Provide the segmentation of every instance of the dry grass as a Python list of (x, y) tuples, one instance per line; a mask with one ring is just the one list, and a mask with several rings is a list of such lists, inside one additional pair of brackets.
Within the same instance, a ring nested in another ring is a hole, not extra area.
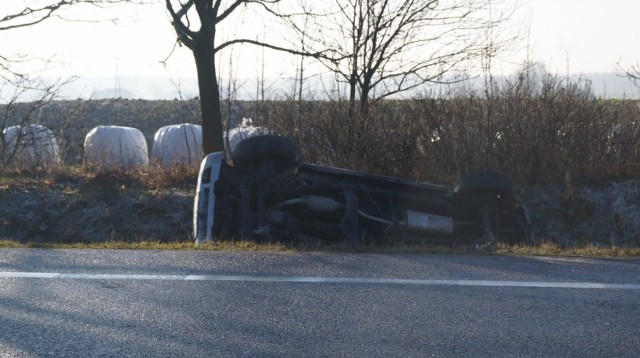
[(470, 246), (439, 246), (425, 245), (382, 247), (359, 247), (355, 249), (345, 244), (338, 244), (326, 246), (305, 246), (301, 245), (291, 246), (280, 243), (260, 243), (252, 241), (218, 241), (201, 245), (196, 245), (191, 241), (162, 242), (152, 241), (129, 242), (117, 241), (110, 241), (94, 243), (39, 243), (29, 242), (23, 243), (12, 240), (0, 240), (0, 248), (37, 248), (60, 249), (100, 249), (123, 250), (199, 250), (245, 252), (335, 252), (395, 254), (409, 253), (432, 254), (481, 255), (543, 256), (636, 259), (640, 258), (640, 248), (605, 247), (597, 245), (563, 248), (556, 244), (548, 243), (534, 246), (506, 245), (501, 244), (490, 247), (480, 249)]
[(170, 242), (148, 241), (133, 242), (117, 241), (110, 241), (91, 243), (87, 242), (65, 243), (42, 243), (28, 242), (24, 243), (11, 240), (0, 240), (0, 248), (40, 248), (63, 249), (99, 249), (122, 250), (201, 250), (224, 251), (249, 251), (280, 252), (293, 251), (293, 249), (289, 248), (282, 244), (276, 243), (261, 244), (256, 242), (248, 241), (218, 241), (201, 245), (195, 245), (193, 241), (178, 241)]
[(168, 169), (158, 168), (147, 171), (130, 171), (95, 173), (86, 171), (81, 167), (67, 167), (66, 170), (43, 173), (4, 173), (0, 178), (0, 232), (0, 236), (22, 243), (50, 244), (55, 243), (102, 243), (110, 241), (137, 243), (148, 241), (170, 242), (179, 241), (191, 242), (191, 215), (197, 175), (194, 170), (178, 168), (171, 169), (173, 174), (167, 174)]
[(623, 248), (616, 246), (603, 246), (595, 244), (589, 244), (581, 246), (569, 247), (564, 248), (554, 243), (545, 243), (540, 245), (530, 246), (509, 246), (501, 245), (496, 249), (496, 253), (507, 254), (511, 254), (521, 256), (525, 255), (530, 256), (573, 256), (586, 257), (609, 258), (640, 258), (640, 248), (636, 247)]

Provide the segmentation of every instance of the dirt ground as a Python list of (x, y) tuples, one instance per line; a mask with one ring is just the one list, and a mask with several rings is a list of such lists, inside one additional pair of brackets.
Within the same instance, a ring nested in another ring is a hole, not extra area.
[(195, 190), (195, 179), (192, 185), (184, 184), (177, 187), (157, 189), (128, 178), (124, 180), (116, 176), (101, 175), (97, 176), (76, 178), (68, 176), (60, 176), (38, 182), (34, 181), (13, 183), (0, 185), (0, 238), (28, 242), (101, 242), (111, 240), (134, 242), (149, 240), (164, 242), (185, 241), (191, 240), (193, 197)]

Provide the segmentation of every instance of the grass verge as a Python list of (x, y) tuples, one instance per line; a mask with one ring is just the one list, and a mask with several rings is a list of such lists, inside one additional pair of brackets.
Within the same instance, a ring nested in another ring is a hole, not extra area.
[(563, 248), (556, 244), (550, 243), (533, 246), (511, 245), (500, 244), (482, 248), (478, 248), (471, 246), (444, 246), (414, 245), (410, 246), (376, 247), (363, 246), (354, 249), (343, 243), (332, 245), (289, 245), (281, 243), (261, 243), (249, 241), (218, 241), (201, 245), (196, 245), (192, 242), (161, 242), (145, 241), (133, 243), (118, 241), (111, 241), (100, 243), (22, 243), (10, 240), (0, 240), (0, 248), (36, 248), (59, 249), (94, 249), (139, 250), (190, 250), (272, 252), (326, 252), (394, 254), (405, 253), (440, 254), (468, 254), (491, 255), (520, 256), (569, 256), (599, 258), (640, 258), (640, 248), (605, 247), (596, 245), (587, 245), (580, 247)]

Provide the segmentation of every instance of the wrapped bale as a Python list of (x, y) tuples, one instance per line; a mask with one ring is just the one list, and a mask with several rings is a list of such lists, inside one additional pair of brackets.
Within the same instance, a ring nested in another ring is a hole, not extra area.
[(85, 138), (84, 145), (84, 162), (86, 167), (98, 171), (121, 170), (127, 170), (136, 167), (147, 167), (149, 161), (147, 144), (144, 135), (137, 129), (129, 127), (115, 126), (98, 126), (89, 131)]
[(230, 154), (240, 142), (248, 138), (262, 135), (271, 134), (271, 132), (268, 128), (254, 126), (252, 120), (249, 118), (243, 118), (242, 123), (237, 127), (231, 129), (227, 132), (224, 133), (224, 142), (227, 155), (227, 161), (231, 161), (230, 160), (229, 152)]
[(4, 152), (4, 161), (17, 167), (34, 169), (35, 168), (41, 168), (48, 169), (60, 165), (61, 160), (58, 143), (54, 134), (49, 128), (39, 125), (31, 125), (27, 126), (14, 126), (6, 128), (3, 132), (5, 145)]
[(198, 165), (202, 158), (202, 129), (200, 125), (184, 123), (182, 124), (171, 125), (162, 127), (156, 131), (152, 148), (151, 159), (156, 161), (164, 165)]

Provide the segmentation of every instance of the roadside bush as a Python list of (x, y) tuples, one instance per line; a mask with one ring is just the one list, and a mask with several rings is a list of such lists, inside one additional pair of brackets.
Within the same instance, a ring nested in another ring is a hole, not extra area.
[(460, 175), (481, 169), (502, 171), (518, 182), (527, 185), (561, 183), (568, 173), (575, 181), (640, 179), (640, 108), (637, 101), (597, 99), (588, 82), (580, 79), (569, 80), (547, 74), (524, 71), (516, 77), (495, 82), (480, 94), (470, 88), (437, 95), (422, 95), (410, 100), (386, 100), (374, 104), (368, 113), (349, 116), (346, 102), (302, 102), (286, 101), (270, 102), (262, 106), (263, 112), (256, 122), (272, 129), (277, 133), (293, 138), (305, 160), (316, 163), (416, 179), (451, 182)]
[(424, 154), (423, 139), (416, 135), (419, 129), (420, 121), (409, 116), (409, 111), (403, 109), (404, 102), (386, 102), (379, 106), (372, 106), (369, 113), (349, 116), (347, 104), (343, 102), (317, 102), (300, 103), (290, 102), (272, 102), (267, 106), (263, 116), (257, 121), (262, 125), (271, 129), (276, 133), (292, 138), (296, 144), (299, 153), (307, 161), (319, 164), (389, 175), (401, 176), (409, 178), (418, 178), (421, 166), (416, 164)]

